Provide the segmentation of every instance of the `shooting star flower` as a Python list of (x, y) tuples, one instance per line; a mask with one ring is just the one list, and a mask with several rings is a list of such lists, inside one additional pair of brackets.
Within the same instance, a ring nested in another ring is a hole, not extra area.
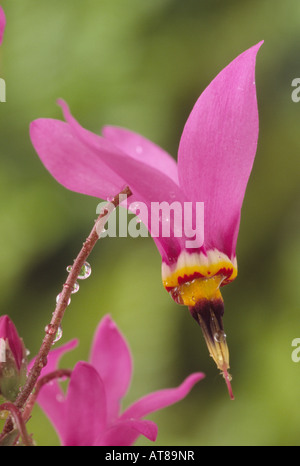
[[(38, 119), (31, 123), (30, 133), (32, 142), (43, 163), (56, 180), (70, 190), (104, 199), (128, 185), (133, 194), (132, 200), (147, 206), (164, 203), (182, 205), (188, 202), (195, 217), (197, 212), (197, 203), (204, 203), (205, 218), (203, 244), (187, 247), (187, 241), (191, 241), (191, 234), (178, 235), (178, 229), (182, 231), (182, 221), (172, 223), (169, 236), (153, 235), (162, 259), (162, 277), (164, 286), (176, 302), (188, 306), (191, 314), (201, 326), (210, 353), (225, 379), (232, 399), (229, 370), (229, 353), (222, 321), (224, 306), (220, 288), (234, 280), (237, 274), (236, 246), (242, 205), (247, 184), (252, 168), (256, 152), (258, 136), (258, 115), (255, 80), (255, 68), (256, 56), (262, 42), (242, 53), (220, 72), (199, 97), (185, 125), (179, 146), (177, 164), (169, 154), (145, 138), (128, 130), (111, 126), (103, 128), (103, 137), (84, 129), (74, 118), (65, 103), (60, 100), (66, 122), (53, 119)], [(140, 211), (139, 216), (146, 224), (151, 232), (152, 227)], [(162, 225), (171, 219), (163, 216), (159, 219)], [(197, 231), (191, 229), (196, 239)]]

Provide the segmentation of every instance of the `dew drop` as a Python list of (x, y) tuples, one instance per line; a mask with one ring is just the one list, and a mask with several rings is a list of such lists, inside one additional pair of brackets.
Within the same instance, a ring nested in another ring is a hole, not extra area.
[(73, 294), (78, 292), (79, 288), (79, 284), (76, 282), (74, 285), (73, 290), (70, 292)]
[(56, 329), (54, 325), (50, 324), (49, 324), (45, 327), (45, 331), (48, 335), (52, 335), (56, 333)]
[[(56, 303), (58, 303), (60, 299), (61, 295), (61, 293), (57, 295), (56, 299)], [(68, 299), (68, 304), (67, 304), (68, 306), (71, 302), (71, 298)]]
[(54, 344), (62, 338), (63, 332), (61, 326), (59, 326), (54, 339), (53, 341), (53, 345)]
[(223, 331), (219, 331), (215, 333), (214, 336), (215, 341), (219, 343), (226, 340), (226, 335)]
[(91, 274), (91, 267), (89, 263), (87, 262), (86, 261), (80, 271), (79, 276), (78, 274), (78, 279), (84, 279), (88, 278)]
[(68, 273), (70, 273), (72, 269), (72, 267), (70, 264), (69, 267), (68, 265), (66, 269)]

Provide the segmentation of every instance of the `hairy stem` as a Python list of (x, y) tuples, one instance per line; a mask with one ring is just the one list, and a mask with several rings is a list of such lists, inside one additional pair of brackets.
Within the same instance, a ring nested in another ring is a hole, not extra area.
[(0, 411), (9, 411), (16, 427), (21, 437), (24, 446), (33, 446), (32, 440), (31, 439), (27, 432), (24, 420), (23, 419), (21, 411), (12, 403), (10, 402), (6, 402), (1, 405), (0, 406)]
[[(98, 240), (110, 213), (126, 198), (132, 195), (131, 191), (127, 186), (110, 201), (100, 214), (95, 222), (94, 226), (82, 247), (73, 264), (63, 288), (52, 316), (51, 323), (46, 327), (51, 328), (51, 332), (46, 332), (41, 346), (34, 363), (29, 373), (25, 384), (15, 402), (16, 408), (22, 411), (36, 384), (42, 370), (47, 365), (47, 358), (50, 351), (63, 318), (66, 309), (68, 305), (70, 296), (81, 270), (83, 266)], [(7, 422), (2, 434), (9, 432), (12, 428), (12, 422)]]

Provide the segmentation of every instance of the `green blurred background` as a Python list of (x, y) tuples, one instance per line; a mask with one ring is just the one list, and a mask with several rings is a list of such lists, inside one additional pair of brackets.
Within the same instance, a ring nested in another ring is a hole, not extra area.
[[(206, 379), (198, 384), (186, 399), (149, 417), (159, 425), (158, 445), (299, 445), (300, 423), (300, 365), (291, 360), (292, 340), (300, 336), (299, 279), (300, 248), (299, 235), (299, 140), (300, 105), (291, 100), (291, 81), (300, 75), (300, 0), (91, 0), (1, 0), (7, 16), (7, 27), (0, 53), (0, 76), (6, 80), (7, 103), (1, 103), (0, 216), (1, 267), (0, 272), (0, 314), (10, 314), (33, 357), (37, 352), (66, 274), (65, 267), (72, 262), (93, 225), (98, 200), (67, 191), (48, 174), (32, 148), (28, 133), (29, 122), (38, 117), (62, 118), (55, 99), (62, 97), (68, 102), (74, 115), (86, 127), (98, 133), (104, 124), (116, 124), (139, 132), (164, 148), (175, 157), (183, 125), (197, 97), (219, 71), (241, 52), (264, 38), (265, 42), (258, 55), (256, 79), (260, 114), (260, 135), (257, 155), (243, 208), (238, 247), (239, 276), (235, 282), (224, 289), (225, 311), (224, 322), (230, 348), (235, 402), (230, 402), (225, 385), (208, 353), (199, 328), (186, 309), (175, 304), (163, 288), (160, 275), (161, 259), (151, 238), (123, 239), (108, 238), (98, 243), (90, 258), (93, 272), (73, 298), (64, 318), (62, 344), (75, 337), (81, 341), (78, 348), (63, 358), (61, 367), (71, 367), (80, 359), (87, 360), (94, 330), (103, 315), (110, 313), (127, 339), (134, 357), (134, 376), (123, 406), (152, 391), (177, 385), (192, 371), (205, 371)], [(28, 427), (39, 445), (59, 445), (58, 437), (38, 406)], [(137, 445), (150, 445), (149, 441), (140, 436)]]

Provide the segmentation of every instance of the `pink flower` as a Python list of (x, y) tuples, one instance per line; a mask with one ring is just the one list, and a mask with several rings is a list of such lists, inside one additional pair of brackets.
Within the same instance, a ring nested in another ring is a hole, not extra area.
[(5, 398), (11, 401), (14, 401), (18, 395), (20, 386), (24, 383), (26, 376), (26, 350), (23, 341), (19, 336), (15, 325), (7, 315), (0, 316), (0, 395), (2, 394)]
[(3, 40), (3, 37), (6, 24), (6, 19), (5, 14), (2, 7), (0, 5), (0, 46)]
[[(132, 372), (132, 359), (127, 343), (115, 324), (109, 316), (104, 316), (94, 336), (89, 362), (78, 362), (73, 369), (66, 396), (57, 381), (51, 382), (43, 386), (38, 396), (38, 402), (55, 427), (64, 446), (125, 446), (132, 445), (139, 436), (143, 435), (153, 441), (157, 438), (157, 424), (143, 418), (150, 413), (168, 406), (179, 401), (186, 396), (195, 384), (205, 376), (201, 373), (195, 373), (186, 378), (184, 382), (177, 388), (161, 390), (145, 396), (134, 403), (122, 413), (120, 412), (121, 400), (125, 395), (130, 384)], [(63, 354), (76, 346), (78, 341), (74, 340), (56, 349), (52, 350), (48, 357), (48, 363), (41, 373), (41, 377), (57, 369), (58, 361)]]
[[(31, 123), (30, 133), (32, 142), (41, 160), (56, 180), (70, 190), (104, 199), (128, 185), (133, 193), (132, 200), (146, 204), (150, 210), (152, 204), (166, 202), (170, 205), (175, 202), (182, 206), (187, 202), (191, 203), (195, 216), (197, 211), (197, 202), (204, 202), (204, 242), (200, 247), (186, 248), (187, 240), (192, 238), (185, 234), (177, 235), (177, 229), (183, 224), (173, 222), (169, 238), (159, 234), (154, 240), (162, 257), (162, 277), (164, 286), (176, 302), (188, 306), (192, 315), (201, 326), (209, 351), (226, 380), (232, 396), (229, 380), (229, 354), (222, 322), (224, 307), (220, 288), (234, 280), (237, 274), (236, 245), (243, 199), (255, 156), (258, 137), (258, 116), (255, 81), (255, 62), (260, 43), (241, 54), (219, 73), (198, 99), (186, 123), (180, 140), (177, 164), (169, 154), (141, 136), (127, 130), (115, 127), (104, 127), (102, 137), (85, 130), (72, 116), (66, 104), (60, 100), (66, 122), (50, 119), (39, 119)], [(152, 225), (139, 213), (140, 217), (151, 230)], [(163, 218), (162, 224), (171, 218)]]

